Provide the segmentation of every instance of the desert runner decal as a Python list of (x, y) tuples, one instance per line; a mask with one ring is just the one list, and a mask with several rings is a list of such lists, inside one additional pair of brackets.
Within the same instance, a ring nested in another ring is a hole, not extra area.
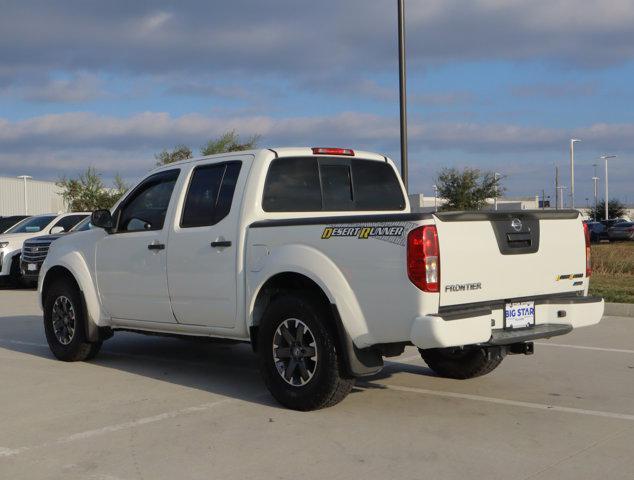
[(330, 239), (336, 237), (343, 237), (361, 239), (376, 239), (403, 246), (406, 244), (406, 232), (416, 227), (416, 224), (405, 222), (396, 224), (369, 223), (365, 224), (338, 225), (328, 226), (323, 229), (321, 239)]
[(583, 278), (584, 274), (582, 273), (578, 273), (576, 274), (571, 274), (557, 275), (556, 280), (557, 281), (564, 280), (568, 280), (580, 278)]
[(322, 234), (322, 239), (327, 239), (333, 237), (356, 237), (360, 239), (367, 239), (371, 237), (380, 237), (378, 236), (389, 237), (402, 236), (405, 227), (400, 226), (362, 227), (356, 226), (344, 226), (340, 227), (326, 227)]

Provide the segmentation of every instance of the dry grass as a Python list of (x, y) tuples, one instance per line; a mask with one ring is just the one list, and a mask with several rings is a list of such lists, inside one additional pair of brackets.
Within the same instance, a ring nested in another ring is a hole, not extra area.
[(621, 243), (600, 244), (592, 246), (592, 253), (591, 251), (593, 272), (600, 275), (619, 276), (634, 276), (634, 242), (619, 242)]
[(634, 242), (616, 243), (592, 245), (592, 259), (593, 275), (590, 281), (590, 294), (604, 297), (607, 302), (628, 303), (634, 303)]

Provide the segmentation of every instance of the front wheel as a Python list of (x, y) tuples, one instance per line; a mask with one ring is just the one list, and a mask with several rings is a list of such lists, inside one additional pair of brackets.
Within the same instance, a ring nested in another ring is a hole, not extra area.
[(483, 347), (471, 347), (460, 348), (456, 347), (454, 348), (424, 349), (419, 349), (422, 358), (431, 369), (440, 376), (455, 379), (469, 379), (487, 374), (494, 370), (502, 361), (504, 357), (504, 352), (500, 349), (490, 349)]
[(55, 282), (48, 291), (44, 300), (44, 328), (48, 344), (55, 357), (64, 361), (77, 361), (88, 360), (95, 357), (101, 347), (101, 342), (91, 343), (86, 340), (86, 322), (80, 290), (69, 280), (63, 279)]
[(344, 376), (332, 330), (325, 322), (325, 312), (314, 302), (307, 298), (297, 296), (283, 295), (274, 299), (264, 313), (258, 333), (258, 347), (260, 358), (260, 368), (265, 383), (272, 394), (280, 403), (289, 408), (304, 411), (320, 409), (334, 405), (344, 399), (354, 386), (354, 379)]

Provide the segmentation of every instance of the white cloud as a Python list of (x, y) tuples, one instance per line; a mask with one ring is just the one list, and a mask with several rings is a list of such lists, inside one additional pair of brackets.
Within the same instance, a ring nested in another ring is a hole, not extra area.
[[(372, 147), (389, 151), (398, 142), (398, 123), (396, 118), (357, 112), (346, 112), (330, 116), (303, 116), (278, 118), (269, 116), (209, 116), (198, 114), (175, 116), (162, 112), (147, 112), (125, 117), (118, 117), (79, 112), (40, 116), (18, 121), (0, 120), (0, 150), (7, 152), (30, 152), (98, 148), (124, 151), (128, 150), (159, 149), (179, 143), (200, 145), (211, 137), (233, 129), (244, 135), (261, 134), (266, 144), (309, 144), (319, 142)], [(542, 128), (505, 124), (457, 123), (426, 123), (414, 120), (410, 124), (410, 140), (415, 147), (464, 151), (469, 153), (480, 152), (502, 153), (513, 152), (541, 152), (559, 148), (573, 134), (594, 145), (608, 145), (612, 148), (634, 151), (634, 124), (595, 124), (569, 131), (560, 129)]]
[(144, 34), (148, 34), (153, 32), (165, 26), (165, 25), (172, 17), (172, 13), (162, 12), (156, 12), (145, 16), (142, 18), (139, 25), (139, 29), (140, 33)]

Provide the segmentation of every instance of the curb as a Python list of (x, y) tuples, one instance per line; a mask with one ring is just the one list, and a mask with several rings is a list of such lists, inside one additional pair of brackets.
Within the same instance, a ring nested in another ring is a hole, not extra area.
[(619, 316), (634, 317), (634, 304), (624, 303), (605, 303), (604, 315), (611, 316)]

